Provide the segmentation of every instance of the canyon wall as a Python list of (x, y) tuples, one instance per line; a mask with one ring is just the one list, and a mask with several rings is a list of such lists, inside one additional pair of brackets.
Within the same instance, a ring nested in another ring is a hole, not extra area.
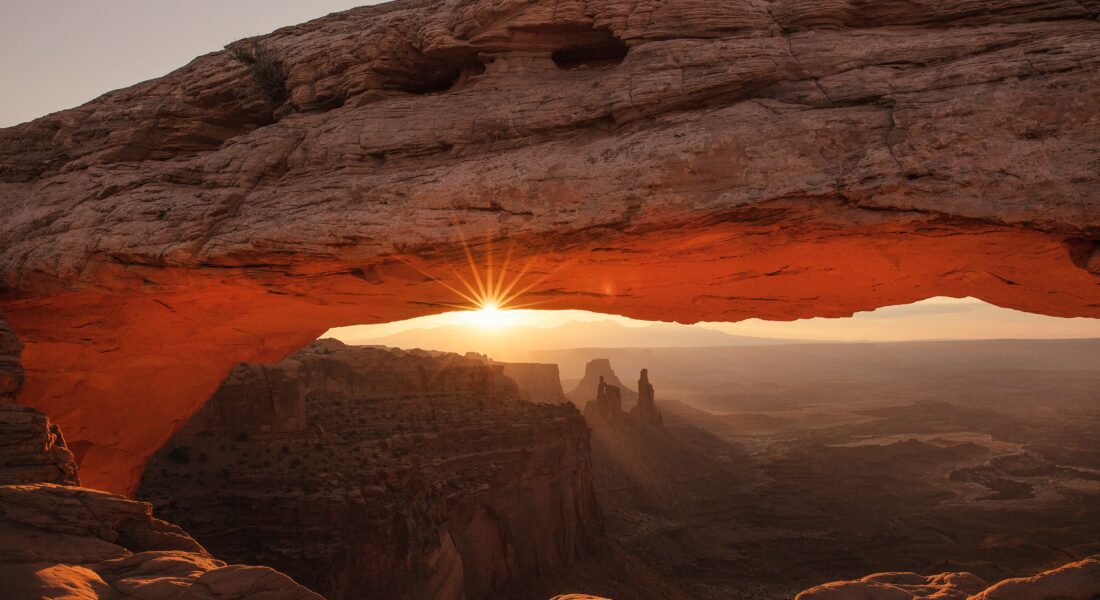
[(497, 363), (503, 366), (503, 374), (515, 382), (528, 400), (533, 402), (557, 404), (568, 401), (564, 393), (561, 383), (558, 365), (554, 364), (524, 363)]
[(16, 397), (22, 385), (24, 376), (22, 365), (20, 358), (23, 349), (23, 345), (5, 320), (2, 312), (0, 312), (0, 403), (12, 402)]
[[(40, 408), (63, 426), (88, 484), (131, 493), (148, 458), (210, 396), (237, 362), (276, 362), (333, 326), (383, 322), (439, 312), (459, 302), (451, 269), (465, 270), (467, 242), (481, 261), (494, 241), (498, 267), (513, 244), (513, 275), (527, 262), (524, 302), (683, 322), (843, 315), (932, 296), (971, 296), (1016, 309), (1062, 316), (1100, 316), (1100, 76), (1100, 7), (1092, 0), (884, 0), (877, 2), (782, 0), (595, 0), (544, 3), (486, 0), (404, 0), (339, 13), (208, 54), (161, 78), (109, 93), (85, 105), (0, 131), (0, 308), (23, 343), (27, 382), (18, 402)], [(241, 57), (264, 49), (278, 78), (266, 81)]]
[(561, 572), (590, 555), (601, 543), (603, 524), (592, 485), (588, 430), (572, 404), (532, 404), (523, 400), (517, 385), (503, 374), (506, 368), (472, 356), (348, 346), (334, 340), (321, 340), (275, 365), (238, 365), (215, 395), (149, 464), (138, 494), (153, 503), (158, 513), (177, 521), (218, 556), (268, 565), (284, 571), (332, 600), (372, 597), (458, 599), (525, 597), (523, 590), (535, 580)]

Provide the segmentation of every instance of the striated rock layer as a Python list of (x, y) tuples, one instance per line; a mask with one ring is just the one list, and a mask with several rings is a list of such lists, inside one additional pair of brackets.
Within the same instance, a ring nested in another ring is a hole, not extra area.
[(138, 493), (155, 504), (159, 514), (178, 522), (218, 556), (273, 566), (334, 600), (358, 598), (527, 598), (526, 587), (586, 559), (602, 543), (603, 523), (592, 485), (588, 429), (572, 404), (533, 404), (523, 400), (515, 383), (503, 375), (503, 367), (471, 356), (348, 346), (334, 340), (321, 340), (275, 365), (239, 365), (213, 397), (150, 463)]
[(210, 556), (205, 550), (178, 527), (152, 517), (150, 505), (95, 490), (43, 483), (28, 485), (1, 485), (0, 495), (0, 596), (13, 600), (36, 600), (40, 598), (166, 600), (190, 598), (207, 600), (253, 598), (276, 600), (321, 600), (321, 597), (268, 567), (229, 565)]
[(13, 405), (0, 404), (0, 485), (37, 483), (41, 482), (68, 485), (80, 485), (73, 455), (66, 446), (61, 430), (44, 415), (33, 408)]
[(321, 600), (318, 596), (282, 574), (266, 567), (229, 565), (210, 556), (203, 547), (176, 526), (153, 517), (150, 505), (103, 492), (69, 485), (78, 481), (71, 454), (65, 450), (60, 431), (43, 415), (25, 407), (0, 405), (0, 596), (6, 600), (36, 600), (47, 598), (123, 600), (128, 599), (156, 600), (264, 598), (270, 600)]
[[(340, 13), (198, 58), (175, 72), (0, 133), (0, 308), (25, 345), (26, 384), (19, 402), (41, 408), (64, 426), (89, 484), (131, 492), (147, 458), (210, 396), (234, 363), (277, 361), (333, 326), (387, 321), (437, 312), (460, 299), (422, 272), (444, 277), (464, 265), (463, 238), (481, 252), (488, 237), (515, 242), (514, 266), (534, 257), (527, 294), (543, 308), (575, 308), (678, 321), (835, 316), (937, 295), (978, 297), (998, 305), (1053, 315), (1100, 316), (1100, 25), (1096, 0), (884, 0), (877, 2), (786, 0), (584, 0), (561, 2), (474, 0), (405, 0)], [(264, 80), (236, 56), (261, 48), (273, 59), (277, 77)]]
[(23, 346), (19, 339), (11, 330), (9, 325), (4, 319), (4, 315), (0, 311), (0, 403), (12, 402), (16, 398), (23, 382), (24, 375), (20, 358)]

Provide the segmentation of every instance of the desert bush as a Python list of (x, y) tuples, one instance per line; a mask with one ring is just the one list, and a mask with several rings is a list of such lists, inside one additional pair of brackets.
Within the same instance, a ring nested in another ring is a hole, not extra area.
[(286, 87), (287, 74), (283, 63), (264, 45), (256, 40), (249, 42), (239, 42), (228, 47), (229, 54), (235, 59), (248, 67), (253, 81), (260, 89), (269, 103), (275, 106), (281, 106), (287, 99), (288, 93)]

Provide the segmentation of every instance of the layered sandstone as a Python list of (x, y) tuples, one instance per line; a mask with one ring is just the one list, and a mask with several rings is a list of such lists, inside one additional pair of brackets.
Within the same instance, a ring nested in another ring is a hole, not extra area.
[(923, 598), (933, 598), (945, 600), (1029, 600), (1033, 599), (1092, 600), (1100, 591), (1100, 557), (1095, 556), (1029, 577), (1007, 579), (991, 586), (980, 578), (970, 573), (947, 573), (926, 577), (913, 573), (881, 573), (868, 576), (856, 581), (836, 582), (822, 585), (798, 594), (795, 600), (912, 600)]
[(2, 312), (0, 312), (0, 403), (12, 402), (16, 397), (22, 385), (24, 375), (20, 358), (23, 346), (6, 321)]
[(561, 573), (599, 548), (603, 526), (592, 485), (588, 430), (572, 404), (531, 404), (500, 366), (480, 357), (346, 345), (322, 339), (276, 365), (238, 365), (217, 393), (150, 463), (138, 494), (154, 503), (159, 514), (178, 522), (219, 557), (274, 566), (333, 600), (357, 598), (482, 598), (529, 597), (521, 592), (535, 580)]
[(80, 485), (73, 453), (66, 447), (60, 428), (39, 411), (28, 407), (0, 404), (0, 485), (39, 483), (55, 483), (65, 485)]
[(96, 490), (77, 487), (78, 479), (72, 456), (65, 447), (60, 430), (43, 415), (25, 407), (0, 405), (0, 597), (12, 600), (36, 600), (41, 598), (174, 600), (183, 598), (208, 600), (250, 598), (277, 600), (321, 600), (317, 595), (270, 568), (228, 564), (214, 558), (182, 529), (152, 516), (150, 505)]
[(174, 600), (181, 597), (208, 600), (255, 598), (274, 600), (321, 600), (321, 597), (268, 567), (229, 565), (210, 556), (202, 547), (178, 527), (152, 517), (150, 505), (95, 490), (43, 483), (28, 485), (1, 485), (0, 493), (0, 595), (11, 600), (32, 600), (41, 598)]
[[(439, 311), (462, 300), (434, 279), (465, 267), (464, 239), (481, 255), (487, 238), (515, 242), (514, 266), (533, 258), (526, 295), (542, 308), (580, 308), (644, 318), (686, 321), (835, 316), (936, 295), (978, 297), (1002, 306), (1055, 315), (1100, 316), (1100, 172), (1095, 167), (1100, 146), (1100, 6), (1093, 0), (884, 0), (877, 2), (782, 0), (592, 0), (573, 2), (406, 0), (340, 13), (198, 58), (175, 72), (0, 133), (0, 308), (26, 346), (27, 385), (20, 399), (59, 420), (80, 454), (86, 482), (131, 492), (148, 457), (210, 396), (234, 363), (277, 361), (333, 326), (395, 320)], [(258, 83), (239, 51), (263, 47), (279, 69), (278, 90)]]

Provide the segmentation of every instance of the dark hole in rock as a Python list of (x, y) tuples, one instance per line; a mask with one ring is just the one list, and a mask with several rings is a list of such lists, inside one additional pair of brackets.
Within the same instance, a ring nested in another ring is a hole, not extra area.
[(572, 70), (581, 68), (596, 69), (613, 68), (623, 61), (629, 50), (628, 46), (620, 39), (605, 31), (599, 41), (578, 45), (568, 46), (553, 52), (552, 59), (559, 68), (566, 70)]
[(421, 72), (411, 73), (405, 73), (391, 80), (392, 87), (408, 93), (419, 94), (427, 94), (444, 92), (449, 90), (469, 77), (483, 73), (485, 69), (484, 64), (474, 59), (466, 59), (459, 62), (451, 63), (437, 63), (430, 68)]

